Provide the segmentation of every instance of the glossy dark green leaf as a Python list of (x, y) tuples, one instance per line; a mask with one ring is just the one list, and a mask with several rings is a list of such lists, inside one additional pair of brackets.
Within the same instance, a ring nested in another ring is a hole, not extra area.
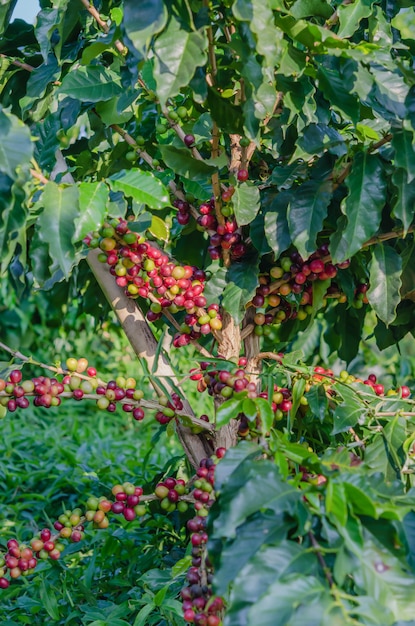
[(318, 233), (322, 230), (324, 220), (327, 214), (327, 209), (332, 197), (332, 185), (330, 181), (307, 181), (298, 187), (293, 191), (288, 210), (288, 222), (291, 238), (293, 243), (303, 258), (308, 258), (312, 252), (316, 249), (316, 242)]
[(64, 94), (84, 102), (99, 102), (109, 100), (122, 92), (122, 88), (119, 75), (111, 70), (97, 65), (81, 66), (68, 73), (64, 78), (59, 89), (59, 93)]
[(402, 221), (404, 232), (406, 233), (414, 218), (415, 210), (415, 180), (408, 184), (407, 179), (407, 171), (399, 168), (393, 172), (392, 179), (393, 183), (397, 189), (397, 195), (395, 204), (393, 206), (394, 216)]
[(258, 259), (243, 261), (232, 264), (228, 272), (227, 278), (228, 283), (223, 294), (222, 304), (226, 311), (232, 315), (236, 323), (240, 323), (245, 313), (245, 306), (252, 298), (258, 285)]
[(75, 232), (73, 238), (73, 242), (78, 242), (87, 234), (91, 231), (96, 230), (97, 226), (102, 224), (107, 211), (107, 204), (109, 196), (109, 188), (102, 182), (97, 183), (83, 182), (79, 184), (79, 214), (75, 220)]
[(251, 558), (265, 544), (271, 545), (279, 543), (284, 537), (290, 527), (288, 520), (284, 520), (283, 515), (276, 516), (275, 513), (264, 513), (260, 512), (240, 527), (238, 533), (233, 541), (225, 543), (221, 552), (220, 561), (215, 568), (215, 590), (218, 595), (225, 595), (229, 584), (235, 579), (235, 571), (239, 572)]
[(234, 537), (238, 526), (253, 514), (262, 509), (269, 509), (278, 514), (284, 511), (294, 513), (301, 498), (300, 493), (290, 484), (282, 480), (277, 468), (268, 461), (248, 461), (240, 468), (238, 478), (239, 487), (237, 492), (223, 489), (221, 493), (221, 510), (215, 521), (215, 532), (223, 537)]
[(415, 150), (413, 142), (414, 141), (413, 132), (403, 129), (392, 134), (392, 145), (395, 150), (395, 162), (396, 166), (403, 169), (407, 174), (407, 183), (411, 183), (415, 178)]
[(279, 190), (289, 189), (296, 180), (302, 180), (307, 177), (307, 167), (305, 163), (300, 161), (284, 166), (278, 165), (273, 169), (271, 177), (272, 183), (276, 185)]
[(374, 247), (370, 264), (369, 288), (367, 292), (367, 296), (370, 304), (380, 319), (388, 326), (396, 318), (396, 309), (400, 299), (402, 264), (401, 256), (389, 245), (380, 243)]
[(229, 99), (221, 97), (215, 88), (208, 88), (207, 100), (212, 118), (216, 121), (221, 130), (225, 132), (244, 135), (244, 128), (242, 111), (241, 107), (230, 102)]
[(151, 38), (162, 30), (166, 25), (168, 16), (168, 12), (166, 7), (162, 0), (143, 0), (138, 3), (133, 0), (124, 0), (124, 7), (123, 24), (126, 32), (129, 38), (138, 52), (143, 55), (147, 52)]
[[(307, 576), (314, 572), (315, 561), (309, 553), (293, 541), (283, 541), (279, 546), (270, 546), (254, 555), (242, 570), (236, 574), (229, 601), (225, 619), (225, 626), (238, 626), (251, 624), (249, 620), (249, 610), (254, 608), (259, 599), (266, 596), (268, 588), (278, 580), (285, 580), (292, 575), (296, 577)], [(276, 615), (274, 611), (274, 625)]]
[(236, 220), (239, 226), (242, 226), (250, 223), (256, 216), (260, 207), (260, 193), (257, 186), (246, 183), (236, 186), (232, 201)]
[(264, 194), (263, 202), (265, 233), (266, 239), (271, 249), (274, 253), (277, 259), (283, 251), (288, 248), (291, 242), (291, 237), (289, 231), (287, 216), (288, 205), (292, 198), (291, 193), (284, 191), (280, 193), (270, 192)]
[(355, 157), (351, 172), (345, 181), (349, 191), (348, 195), (342, 204), (342, 211), (347, 218), (347, 223), (344, 230), (339, 230), (332, 235), (330, 247), (333, 262), (343, 261), (357, 252), (365, 241), (369, 239), (378, 229), (385, 200), (386, 186), (382, 165), (378, 156), (360, 152)]
[(356, 425), (358, 421), (366, 415), (367, 410), (354, 391), (343, 385), (337, 384), (336, 383), (335, 388), (341, 396), (343, 400), (336, 408), (333, 414), (333, 427), (332, 434), (334, 435), (348, 430)]
[(174, 172), (191, 180), (198, 180), (202, 181), (211, 176), (216, 170), (215, 166), (210, 165), (203, 161), (198, 160), (193, 157), (188, 149), (184, 148), (180, 148), (170, 145), (160, 145), (159, 148), (163, 159), (167, 166), (174, 171)]
[(325, 0), (296, 0), (290, 8), (290, 12), (296, 19), (300, 19), (306, 17), (318, 15), (327, 19), (333, 14), (333, 10), (329, 3)]
[[(254, 604), (249, 612), (247, 626), (275, 626), (276, 614), (281, 624), (287, 624), (296, 622), (297, 609), (299, 608), (299, 594), (302, 602), (310, 609), (310, 618), (316, 620), (310, 624), (321, 624), (324, 615), (331, 603), (329, 590), (318, 578), (311, 576), (302, 576), (298, 574), (292, 574), (284, 579), (273, 582), (259, 601)], [(299, 615), (299, 620), (304, 621)]]
[(0, 171), (6, 174), (13, 180), (16, 175), (16, 168), (19, 166), (28, 166), (33, 153), (33, 145), (30, 139), (30, 130), (15, 116), (0, 109)]
[(322, 384), (318, 385), (315, 384), (311, 386), (310, 390), (306, 394), (306, 398), (307, 398), (310, 409), (315, 417), (317, 417), (322, 423), (326, 417), (328, 406), (328, 402), (326, 390)]
[(111, 177), (110, 182), (112, 188), (117, 191), (122, 191), (127, 197), (131, 197), (139, 203), (143, 203), (154, 209), (161, 209), (170, 205), (170, 197), (167, 189), (153, 173), (139, 170), (140, 169), (132, 169), (127, 171), (123, 171)]
[(207, 42), (205, 33), (201, 31), (190, 31), (184, 30), (175, 18), (171, 17), (167, 27), (157, 39), (154, 48), (155, 56), (154, 75), (157, 85), (157, 94), (163, 107), (168, 99), (177, 95), (182, 87), (187, 86), (194, 75), (197, 68), (206, 62), (206, 52)]
[(49, 182), (45, 187), (40, 201), (43, 207), (43, 210), (38, 220), (38, 226), (42, 231), (42, 239), (48, 243), (50, 256), (59, 266), (67, 279), (75, 262), (75, 253), (73, 245), (73, 240), (75, 233), (75, 221), (79, 216), (79, 193), (78, 188), (74, 185), (68, 186), (58, 185), (53, 182)]
[(356, 124), (360, 118), (359, 102), (357, 97), (352, 93), (353, 87), (353, 82), (345, 80), (345, 76), (341, 75), (339, 71), (322, 66), (319, 67), (318, 75), (319, 87), (330, 104), (332, 108), (340, 112), (344, 120), (351, 120)]
[(258, 253), (261, 256), (272, 251), (267, 241), (265, 236), (264, 223), (264, 214), (260, 211), (257, 215), (255, 219), (250, 223), (249, 231), (252, 242)]
[(27, 85), (27, 95), (31, 97), (39, 97), (43, 96), (49, 84), (57, 79), (60, 75), (60, 69), (54, 56), (51, 55), (48, 59), (48, 63), (44, 63), (37, 67), (31, 72)]
[[(318, 124), (309, 124), (302, 132), (298, 140), (298, 145), (301, 150), (296, 152), (294, 156), (303, 157), (304, 154), (309, 156), (320, 155), (327, 151), (336, 155), (341, 156), (347, 153), (347, 150), (344, 139), (335, 129), (325, 124), (320, 123)], [(299, 151), (303, 154), (298, 154)]]
[(249, 27), (256, 37), (257, 50), (259, 54), (264, 56), (266, 64), (271, 67), (277, 64), (281, 48), (278, 43), (281, 38), (281, 34), (275, 29), (272, 9), (274, 9), (273, 3), (269, 0), (251, 0), (248, 3), (244, 0), (236, 0), (232, 7), (233, 13), (238, 20), (243, 20), (249, 22)]

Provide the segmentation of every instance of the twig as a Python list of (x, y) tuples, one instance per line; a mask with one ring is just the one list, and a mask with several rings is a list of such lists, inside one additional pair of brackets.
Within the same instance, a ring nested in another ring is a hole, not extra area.
[[(15, 358), (26, 363), (36, 365), (42, 368), (55, 373), (63, 375), (73, 374), (77, 376), (82, 379), (90, 381), (92, 377), (79, 373), (70, 371), (61, 367), (53, 366), (49, 365), (33, 359), (33, 357), (28, 357), (17, 350), (14, 350), (5, 344), (0, 341), (0, 349), (1, 349), (10, 354)], [(95, 377), (93, 378), (98, 381), (99, 384), (105, 385), (107, 383)]]
[(0, 54), (0, 58), (3, 58), (9, 60), (12, 64), (25, 70), (31, 72), (36, 68), (26, 63), (20, 61), (9, 56), (4, 54)]
[[(328, 180), (334, 180), (333, 189), (337, 189), (337, 187), (341, 185), (347, 177), (352, 167), (353, 162), (351, 159), (346, 165), (340, 173), (336, 177), (333, 171), (328, 178)], [(368, 153), (372, 153), (390, 141), (393, 137), (392, 133), (388, 133), (381, 139), (370, 146), (367, 151)]]
[(127, 143), (133, 147), (137, 153), (150, 167), (154, 168), (153, 163), (153, 159), (146, 151), (141, 149), (136, 142), (132, 136), (127, 133), (123, 128), (116, 124), (112, 124), (110, 127), (122, 137)]
[(47, 184), (49, 181), (43, 174), (39, 172), (32, 168), (30, 170), (31, 175), (35, 178), (37, 179), (44, 184)]
[[(86, 9), (96, 21), (100, 28), (107, 34), (110, 30), (108, 24), (101, 18), (99, 13), (91, 3), (87, 0), (81, 0), (82, 4), (84, 5)], [(115, 46), (120, 53), (125, 54), (128, 50), (118, 39), (114, 43)]]
[(325, 576), (330, 587), (334, 587), (334, 581), (330, 570), (326, 563), (324, 558), (321, 552), (320, 547), (312, 531), (310, 531), (307, 533), (317, 558), (323, 570)]

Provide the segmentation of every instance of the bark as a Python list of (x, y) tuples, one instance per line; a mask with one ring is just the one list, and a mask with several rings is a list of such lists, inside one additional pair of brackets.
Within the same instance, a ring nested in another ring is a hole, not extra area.
[[(145, 359), (149, 370), (154, 372), (154, 377), (164, 376), (164, 386), (173, 389), (171, 383), (177, 384), (177, 380), (169, 363), (161, 352), (155, 368), (154, 368), (157, 352), (157, 343), (144, 315), (135, 301), (124, 294), (124, 290), (116, 284), (113, 277), (108, 271), (106, 266), (98, 261), (99, 250), (92, 250), (88, 255), (87, 259), (90, 267), (103, 292), (118, 318), (134, 351), (139, 359)], [(195, 434), (177, 420), (177, 431), (179, 439), (190, 462), (196, 469), (199, 465), (200, 460), (212, 454), (214, 448), (211, 437), (206, 434)], [(183, 403), (186, 411), (193, 415), (193, 411), (187, 400), (183, 398)], [(162, 392), (155, 382), (156, 391)]]

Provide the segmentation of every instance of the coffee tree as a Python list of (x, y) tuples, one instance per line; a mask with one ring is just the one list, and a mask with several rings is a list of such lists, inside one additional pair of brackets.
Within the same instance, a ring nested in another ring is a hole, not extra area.
[[(23, 544), (17, 536), (2, 547), (0, 586), (7, 595), (11, 581), (37, 575), (38, 563), (60, 559), (67, 543), (85, 545), (85, 528), (103, 529), (118, 519), (150, 521), (149, 503), (156, 502), (167, 515), (178, 510), (190, 534), (186, 581), (181, 593), (184, 621), (201, 626), (379, 624), (386, 626), (414, 624), (415, 543), (415, 410), (409, 387), (401, 383), (387, 386), (372, 371), (352, 376), (346, 369), (369, 334), (380, 350), (397, 343), (414, 330), (415, 75), (413, 69), (415, 14), (412, 2), (312, 0), (157, 0), (43, 1), (34, 26), (10, 17), (15, 2), (2, 3), (0, 147), (1, 204), (0, 241), (3, 296), (7, 306), (21, 306), (32, 289), (42, 290), (51, 307), (78, 299), (97, 320), (105, 314), (104, 293), (140, 361), (155, 394), (149, 398), (134, 378), (108, 379), (81, 355), (69, 355), (59, 363), (38, 366), (36, 376), (26, 376), (23, 365), (35, 359), (3, 342), (0, 348), (14, 357), (0, 380), (0, 416), (11, 420), (31, 404), (59, 412), (61, 401), (95, 402), (102, 411), (118, 411), (137, 422), (153, 418), (179, 439), (194, 475), (188, 480), (169, 475), (149, 493), (131, 482), (109, 486), (101, 497), (90, 496)], [(197, 415), (183, 392), (183, 378), (212, 400), (206, 413)], [(178, 372), (170, 357), (175, 350), (185, 350), (188, 370)]]

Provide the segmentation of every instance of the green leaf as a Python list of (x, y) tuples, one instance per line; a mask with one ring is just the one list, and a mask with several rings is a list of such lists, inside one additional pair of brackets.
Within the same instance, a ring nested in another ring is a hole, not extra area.
[(396, 166), (403, 169), (407, 174), (407, 184), (411, 183), (415, 178), (415, 158), (414, 139), (414, 135), (412, 131), (402, 129), (393, 133), (391, 144), (395, 150), (395, 156), (394, 158)]
[(273, 10), (274, 6), (271, 0), (252, 0), (248, 2), (245, 0), (237, 0), (233, 4), (232, 9), (234, 16), (239, 20), (248, 21), (250, 30), (256, 35), (256, 49), (257, 53), (264, 56), (266, 65), (272, 67), (277, 63), (281, 55), (282, 49), (278, 44), (282, 37), (274, 25)]
[(365, 152), (359, 152), (354, 159), (351, 172), (345, 181), (349, 191), (348, 195), (341, 205), (341, 210), (347, 218), (346, 228), (341, 229), (341, 222), (338, 223), (338, 229), (332, 237), (330, 247), (332, 257), (334, 264), (343, 261), (352, 256), (361, 248), (362, 244), (374, 234), (379, 226), (382, 211), (385, 202), (386, 182), (381, 162), (378, 156), (369, 154)]
[(162, 0), (140, 0), (140, 3), (133, 0), (125, 0), (123, 4), (124, 12), (123, 23), (126, 33), (137, 51), (142, 55), (146, 55), (151, 38), (163, 30), (167, 22), (168, 12), (166, 7)]
[(313, 17), (317, 15), (325, 18), (326, 19), (330, 17), (333, 13), (333, 11), (331, 7), (326, 0), (296, 0), (290, 8), (291, 15), (297, 19), (300, 19), (306, 17)]
[(306, 393), (306, 397), (308, 401), (311, 412), (319, 419), (321, 423), (324, 421), (327, 413), (328, 404), (327, 394), (323, 384), (316, 384), (311, 386), (310, 390)]
[(256, 403), (253, 399), (249, 398), (245, 398), (242, 403), (242, 407), (241, 412), (246, 416), (249, 421), (252, 421), (256, 419), (257, 415), (257, 408)]
[(9, 23), (15, 7), (17, 3), (17, 0), (3, 0), (0, 4), (0, 34), (3, 34), (7, 27)]
[(221, 537), (235, 538), (238, 528), (248, 517), (261, 510), (270, 509), (278, 515), (284, 512), (294, 514), (301, 500), (301, 493), (292, 485), (282, 479), (276, 466), (267, 460), (261, 459), (254, 461), (247, 459), (232, 475), (232, 479), (225, 484), (220, 495), (220, 513), (214, 521), (215, 534)]
[(278, 165), (274, 167), (271, 176), (272, 183), (280, 190), (290, 189), (294, 182), (295, 182), (299, 179), (301, 180), (307, 178), (307, 167), (305, 163), (301, 162), (295, 162), (286, 166)]
[(194, 75), (196, 68), (203, 65), (206, 61), (206, 54), (207, 40), (204, 32), (190, 32), (181, 28), (180, 23), (172, 16), (166, 28), (156, 40), (154, 48), (155, 59), (154, 68), (154, 75), (157, 85), (157, 95), (163, 108), (168, 99), (177, 95), (182, 87), (187, 86)]
[(219, 408), (216, 415), (216, 423), (217, 429), (229, 423), (230, 419), (236, 419), (239, 413), (242, 412), (242, 407), (243, 401), (241, 398), (233, 397), (223, 403)]
[(220, 563), (215, 566), (215, 592), (221, 595), (225, 595), (229, 584), (235, 579), (235, 572), (240, 572), (245, 565), (259, 550), (264, 544), (275, 544), (280, 542), (284, 537), (289, 527), (289, 525), (282, 515), (276, 517), (275, 513), (266, 513), (260, 512), (242, 525), (239, 529), (235, 539), (231, 542), (226, 542), (220, 555)]
[(157, 216), (152, 216), (151, 224), (148, 229), (155, 238), (165, 241), (169, 241), (169, 230), (168, 226), (165, 221)]
[(123, 91), (120, 79), (120, 75), (109, 69), (96, 65), (92, 66), (81, 66), (72, 70), (63, 78), (62, 83), (58, 90), (59, 93), (67, 95), (84, 102), (99, 102), (109, 100)]
[(75, 220), (75, 232), (73, 238), (73, 242), (78, 242), (90, 232), (96, 230), (98, 226), (102, 224), (106, 213), (106, 207), (109, 195), (109, 188), (102, 182), (95, 183), (85, 182), (79, 183), (79, 214)]
[(414, 218), (415, 196), (415, 181), (411, 181), (411, 185), (407, 183), (407, 172), (399, 167), (392, 173), (392, 181), (397, 189), (397, 196), (395, 204), (393, 206), (393, 212), (396, 218), (402, 221), (405, 236)]
[(30, 129), (26, 126), (15, 116), (0, 109), (0, 170), (6, 174), (13, 180), (16, 176), (16, 169), (20, 166), (28, 166), (33, 154), (33, 145), (30, 139)]
[(103, 102), (98, 102), (95, 108), (99, 116), (104, 124), (108, 126), (112, 124), (123, 124), (129, 120), (133, 117), (134, 113), (131, 107), (126, 110), (120, 111), (118, 110), (119, 98), (115, 97), (107, 101)]
[[(206, 286), (204, 292), (204, 296), (206, 297), (208, 304), (210, 304), (218, 301), (224, 290), (227, 284), (227, 280), (226, 277), (227, 273), (227, 269), (223, 267), (216, 268), (212, 266), (211, 269), (212, 273), (210, 278), (205, 282)], [(208, 266), (207, 271), (209, 272), (210, 268)]]
[(338, 483), (333, 479), (329, 479), (325, 494), (326, 496), (325, 501), (325, 505), (327, 513), (336, 517), (341, 525), (345, 525), (348, 517), (347, 504), (344, 486), (342, 483)]
[(261, 430), (264, 436), (269, 432), (273, 424), (275, 416), (270, 403), (267, 399), (263, 398), (256, 398), (255, 401), (258, 410), (259, 416), (261, 423)]
[(185, 177), (191, 180), (199, 180), (201, 181), (212, 175), (217, 170), (215, 166), (210, 165), (203, 161), (193, 158), (190, 151), (185, 148), (180, 148), (170, 145), (158, 145), (163, 159), (167, 166), (177, 174)]
[(347, 149), (344, 138), (333, 128), (322, 123), (316, 124), (312, 123), (305, 127), (298, 139), (297, 146), (298, 146), (293, 158), (303, 158), (305, 154), (311, 156), (320, 155), (327, 151), (338, 156), (342, 156), (347, 153)]
[(292, 387), (292, 404), (291, 415), (295, 416), (300, 405), (300, 401), (304, 394), (306, 382), (304, 378), (299, 378), (295, 380), (295, 381)]
[(51, 586), (46, 584), (45, 580), (42, 580), (39, 589), (39, 595), (43, 605), (51, 619), (57, 622), (60, 621), (60, 614), (58, 602), (56, 595)]
[(264, 217), (265, 233), (267, 242), (277, 258), (288, 248), (291, 243), (291, 238), (288, 225), (287, 216), (287, 211), (289, 203), (293, 197), (287, 190), (280, 193), (270, 192), (264, 194), (263, 201), (263, 210), (267, 210)]
[(370, 304), (379, 318), (388, 326), (396, 318), (396, 308), (400, 301), (400, 296), (402, 265), (402, 260), (400, 256), (391, 246), (382, 243), (374, 246), (372, 257), (370, 264), (370, 273), (369, 280), (370, 286), (367, 292), (367, 297)]
[(153, 612), (155, 608), (155, 604), (153, 602), (149, 602), (149, 603), (144, 605), (140, 610), (135, 619), (133, 623), (133, 626), (146, 626), (148, 623), (147, 617)]
[(360, 554), (360, 567), (354, 572), (357, 585), (365, 590), (367, 595), (374, 598), (381, 605), (387, 607), (392, 611), (396, 620), (413, 620), (413, 599), (410, 593), (415, 583), (415, 577), (392, 552), (381, 548), (369, 539), (366, 539), (363, 549)]
[(237, 324), (241, 322), (245, 313), (245, 305), (251, 300), (255, 293), (258, 283), (258, 261), (257, 258), (254, 262), (244, 261), (233, 263), (230, 268), (227, 275), (228, 283), (223, 294), (222, 304), (225, 309), (234, 319)]
[(56, 81), (60, 74), (60, 69), (56, 60), (55, 57), (48, 58), (48, 63), (44, 63), (34, 69), (30, 74), (27, 84), (27, 89), (26, 94), (30, 97), (34, 97), (38, 98), (43, 96), (50, 82)]
[(75, 257), (73, 244), (73, 240), (75, 233), (75, 221), (79, 216), (79, 211), (78, 207), (79, 199), (79, 189), (74, 185), (68, 186), (58, 185), (53, 182), (49, 182), (45, 187), (40, 202), (44, 209), (38, 219), (38, 227), (42, 233), (42, 239), (48, 243), (50, 257), (56, 262), (66, 278), (68, 278), (75, 261)]
[[(247, 626), (276, 626), (275, 618), (278, 614), (279, 624), (295, 624), (306, 623), (311, 626), (310, 617), (314, 620), (314, 624), (323, 624), (324, 614), (331, 603), (329, 591), (324, 586), (320, 580), (313, 576), (302, 576), (298, 574), (293, 574), (282, 580), (278, 580), (269, 585), (265, 594), (250, 608)], [(298, 608), (304, 606), (309, 607), (310, 615), (304, 619), (300, 616), (296, 617)]]
[(357, 395), (354, 391), (343, 385), (336, 384), (334, 386), (335, 390), (339, 393), (343, 400), (336, 408), (333, 414), (333, 427), (332, 434), (335, 435), (342, 432), (346, 432), (349, 428), (353, 427), (358, 423), (359, 419), (366, 415), (367, 410), (359, 399)]
[(248, 224), (254, 220), (260, 208), (260, 196), (258, 187), (248, 183), (237, 185), (232, 199), (235, 216), (238, 225), (241, 226)]
[(226, 98), (222, 98), (216, 89), (208, 87), (207, 102), (212, 118), (215, 120), (221, 130), (228, 133), (244, 134), (244, 128), (242, 110), (240, 106), (232, 103)]
[(122, 191), (127, 197), (131, 197), (139, 203), (143, 203), (153, 209), (161, 209), (170, 205), (170, 199), (168, 190), (153, 173), (143, 171), (134, 168), (127, 171), (123, 171), (113, 175), (110, 179), (111, 188), (117, 191)]
[(351, 37), (357, 29), (361, 20), (364, 18), (369, 17), (372, 13), (372, 7), (374, 0), (356, 0), (349, 4), (340, 4), (338, 8), (339, 21), (340, 25), (339, 29), (337, 33), (339, 37)]
[(360, 119), (360, 104), (357, 97), (352, 93), (353, 89), (353, 84), (350, 80), (346, 81), (345, 76), (340, 74), (340, 72), (330, 68), (325, 67), (321, 65), (318, 69), (318, 83), (321, 90), (333, 109), (338, 110), (345, 120), (351, 120), (356, 124)]
[(288, 223), (293, 244), (294, 244), (303, 258), (307, 258), (316, 248), (316, 242), (318, 233), (322, 230), (324, 220), (327, 215), (327, 209), (332, 197), (332, 185), (330, 181), (307, 181), (295, 189), (292, 194), (288, 209)]

